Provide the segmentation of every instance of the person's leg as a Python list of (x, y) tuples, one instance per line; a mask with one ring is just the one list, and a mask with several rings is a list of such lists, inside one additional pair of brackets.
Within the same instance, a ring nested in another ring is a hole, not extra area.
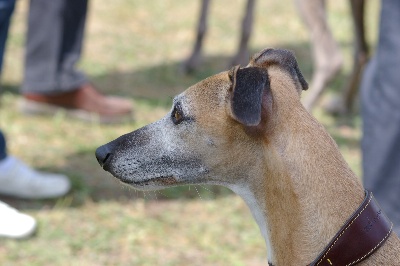
[(0, 130), (0, 194), (25, 198), (31, 198), (35, 199), (42, 198), (51, 198), (63, 196), (65, 194), (69, 191), (71, 185), (69, 180), (66, 176), (59, 174), (46, 173), (35, 170), (16, 158), (7, 154), (5, 137)]
[(395, 225), (395, 230), (399, 235), (400, 231), (400, 142), (400, 77), (399, 73), (400, 67), (400, 35), (397, 33), (400, 26), (400, 1), (396, 0), (383, 0), (382, 5), (379, 38), (376, 54), (367, 67), (364, 73), (361, 88), (361, 101), (363, 124), (362, 151), (363, 157), (363, 175), (365, 187), (373, 192), (381, 206)]
[(53, 173), (49, 173), (38, 171), (30, 167), (23, 162), (12, 156), (8, 156), (0, 162), (0, 194), (10, 196), (21, 198), (29, 199), (56, 198), (65, 195), (70, 189), (71, 185), (69, 179), (65, 175)]
[[(31, 235), (35, 232), (36, 228), (36, 222), (34, 218), (28, 215), (21, 213), (17, 210), (13, 208), (1, 201), (0, 202), (0, 237), (15, 238), (23, 238), (27, 237)], [(2, 168), (8, 169), (9, 157), (6, 152), (6, 143), (5, 138), (2, 132), (0, 130), (0, 171), (4, 174), (6, 170)], [(2, 183), (1, 180), (0, 176), (0, 183)]]
[(0, 73), (2, 73), (3, 58), (5, 49), (6, 40), (7, 38), (10, 21), (14, 8), (15, 4), (15, 0), (0, 0)]
[(67, 0), (64, 7), (63, 24), (63, 31), (61, 51), (59, 61), (59, 84), (62, 89), (69, 90), (72, 88), (76, 88), (87, 82), (87, 79), (84, 74), (76, 69), (76, 65), (81, 56), (82, 49), (88, 4), (88, 0)]
[[(46, 0), (30, 0), (26, 49), (24, 76), (22, 88), (22, 93), (33, 93), (54, 94), (74, 90), (80, 85), (86, 82), (86, 77), (80, 72), (75, 69), (75, 63), (79, 60), (82, 42), (87, 1), (54, 0), (50, 1)], [(76, 2), (82, 2), (74, 9), (70, 6)]]
[(132, 105), (130, 101), (120, 98), (105, 96), (98, 92), (92, 84), (88, 82), (84, 74), (76, 69), (76, 64), (81, 54), (87, 8), (87, 0), (31, 0), (29, 17), (26, 56), (25, 72), (22, 90), (25, 100), (22, 105), (22, 111), (31, 114), (52, 114), (61, 108), (65, 110), (67, 114), (84, 120), (93, 120), (103, 122), (117, 122), (123, 120), (131, 119), (132, 113)]
[(0, 130), (0, 162), (6, 158), (7, 157), (6, 142), (5, 138), (2, 132)]
[[(22, 238), (30, 236), (36, 230), (36, 222), (34, 218), (28, 215), (19, 212), (15, 209), (0, 201), (0, 237), (15, 238)], [(15, 4), (15, 0), (0, 0), (0, 74), (2, 69), (3, 58), (10, 20)], [(6, 144), (5, 138), (2, 132), (0, 130), (0, 169), (5, 162), (7, 157)]]
[(24, 238), (28, 237), (34, 233), (36, 229), (36, 222), (34, 218), (26, 214), (20, 213), (20, 212), (1, 201), (0, 202), (0, 237), (12, 238), (17, 239)]
[[(0, 0), (0, 74), (1, 74), (3, 60), (4, 50), (5, 52), (5, 47), (11, 16), (13, 12), (15, 4), (15, 0)], [(6, 142), (5, 138), (3, 134), (0, 129), (0, 164), (7, 157)]]
[[(47, 179), (50, 175), (46, 176), (26, 166), (25, 164), (11, 156), (7, 155), (6, 141), (3, 133), (0, 130), (0, 193), (6, 191), (6, 195), (17, 196), (39, 197), (42, 196), (46, 197), (55, 195), (54, 189), (59, 192), (63, 191), (64, 195), (69, 189), (70, 185), (68, 179), (64, 176), (55, 176), (55, 180)], [(0, 237), (13, 238), (19, 239), (31, 236), (36, 231), (36, 222), (34, 218), (26, 214), (20, 212), (1, 201), (0, 202)], [(10, 20), (15, 6), (15, 0), (0, 0), (0, 74), (2, 69), (3, 58)]]

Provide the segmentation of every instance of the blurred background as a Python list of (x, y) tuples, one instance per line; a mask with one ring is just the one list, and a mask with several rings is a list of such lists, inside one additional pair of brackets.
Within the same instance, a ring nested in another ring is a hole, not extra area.
[[(91, 0), (84, 49), (80, 66), (103, 93), (123, 96), (133, 101), (136, 121), (119, 125), (103, 125), (99, 123), (87, 123), (67, 118), (64, 113), (59, 112), (50, 117), (31, 117), (22, 115), (18, 110), (19, 91), (22, 75), (28, 1), (18, 1), (10, 30), (2, 77), (3, 91), (0, 109), (0, 125), (6, 135), (12, 135), (8, 143), (10, 152), (36, 168), (66, 174), (71, 178), (73, 189), (68, 195), (56, 200), (27, 201), (0, 196), (0, 199), (35, 217), (38, 221), (38, 231), (33, 238), (22, 241), (0, 239), (0, 265), (266, 265), (265, 245), (258, 228), (244, 202), (237, 196), (224, 188), (205, 186), (180, 187), (156, 192), (138, 192), (124, 186), (100, 168), (93, 154), (97, 147), (119, 136), (159, 119), (169, 111), (173, 96), (206, 77), (226, 69), (237, 48), (240, 35), (240, 25), (246, 4), (246, 0), (220, 0), (212, 2), (210, 7), (208, 32), (203, 47), (203, 61), (199, 69), (188, 75), (182, 74), (181, 65), (190, 54), (195, 38), (200, 1), (166, 0), (162, 1), (128, 0), (101, 1)], [(353, 47), (353, 30), (348, 1), (327, 1), (328, 19), (334, 35), (340, 46), (344, 59), (344, 68), (326, 90), (320, 105), (314, 109), (314, 114), (336, 140), (346, 160), (357, 174), (361, 175), (360, 147), (361, 123), (358, 112), (346, 117), (333, 117), (325, 113), (321, 105), (341, 89), (350, 71)], [(312, 72), (312, 65), (309, 35), (296, 10), (292, 0), (265, 0), (256, 2), (254, 27), (250, 43), (251, 54), (267, 47), (286, 48), (294, 51), (302, 71), (309, 82)], [(367, 39), (373, 50), (376, 42), (379, 13), (379, 1), (370, 1), (366, 7), (366, 21)]]

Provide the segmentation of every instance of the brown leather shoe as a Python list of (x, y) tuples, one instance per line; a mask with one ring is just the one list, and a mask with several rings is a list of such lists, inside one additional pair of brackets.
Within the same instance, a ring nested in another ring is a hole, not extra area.
[(22, 113), (31, 114), (52, 114), (61, 109), (65, 111), (67, 115), (88, 121), (99, 121), (103, 123), (112, 123), (130, 119), (132, 118), (132, 105), (130, 101), (118, 97), (106, 96), (97, 91), (90, 83), (86, 83), (73, 91), (54, 95), (46, 95), (34, 93), (29, 93), (23, 94), (24, 99), (21, 106)]

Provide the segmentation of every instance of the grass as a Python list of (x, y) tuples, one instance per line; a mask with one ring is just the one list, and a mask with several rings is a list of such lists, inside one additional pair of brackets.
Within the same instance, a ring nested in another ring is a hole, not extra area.
[[(3, 91), (0, 115), (0, 126), (8, 137), (10, 152), (38, 169), (64, 173), (69, 176), (73, 185), (72, 191), (65, 197), (55, 200), (28, 201), (2, 197), (0, 199), (37, 218), (39, 226), (36, 236), (29, 240), (19, 241), (0, 239), (0, 265), (262, 265), (266, 263), (264, 243), (257, 227), (243, 201), (224, 188), (195, 186), (170, 189), (155, 193), (136, 192), (121, 185), (99, 167), (94, 157), (96, 147), (161, 117), (169, 110), (172, 97), (197, 81), (225, 69), (236, 48), (244, 0), (220, 0), (212, 3), (209, 24), (209, 33), (205, 41), (203, 65), (194, 74), (186, 76), (180, 73), (181, 63), (189, 53), (194, 39), (194, 31), (200, 1), (168, 0), (164, 1), (124, 0), (107, 1), (91, 0), (84, 54), (80, 66), (103, 92), (130, 98), (136, 107), (135, 122), (114, 126), (70, 120), (61, 112), (49, 117), (29, 117), (18, 113), (19, 89), (22, 80), (25, 27), (27, 2), (18, 1), (9, 39), (2, 81)], [(288, 48), (295, 51), (303, 71), (309, 81), (312, 71), (308, 35), (296, 12), (292, 0), (277, 1), (257, 1), (256, 18), (251, 44), (253, 53), (267, 46)], [(314, 113), (334, 137), (349, 164), (357, 174), (361, 174), (359, 145), (361, 120), (357, 114), (351, 117), (337, 119), (326, 115), (319, 106)], [(345, 62), (344, 70), (329, 86), (325, 100), (340, 89), (349, 73), (352, 48), (352, 29), (348, 6), (345, 1), (330, 1), (328, 5), (330, 26), (343, 51)], [(367, 29), (370, 43), (375, 43), (379, 4), (368, 3)]]

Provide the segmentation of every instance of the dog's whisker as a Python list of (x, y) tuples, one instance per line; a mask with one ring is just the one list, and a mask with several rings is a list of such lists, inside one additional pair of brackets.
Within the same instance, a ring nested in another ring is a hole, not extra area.
[(200, 185), (201, 187), (210, 192), (213, 194), (214, 194), (216, 193), (205, 186), (204, 185)]
[(196, 186), (194, 186), (195, 189), (200, 199), (203, 201), (203, 197), (202, 199), (201, 195), (198, 190)]
[(165, 197), (166, 198), (172, 198), (172, 197), (160, 191), (157, 191), (157, 193), (158, 193)]

